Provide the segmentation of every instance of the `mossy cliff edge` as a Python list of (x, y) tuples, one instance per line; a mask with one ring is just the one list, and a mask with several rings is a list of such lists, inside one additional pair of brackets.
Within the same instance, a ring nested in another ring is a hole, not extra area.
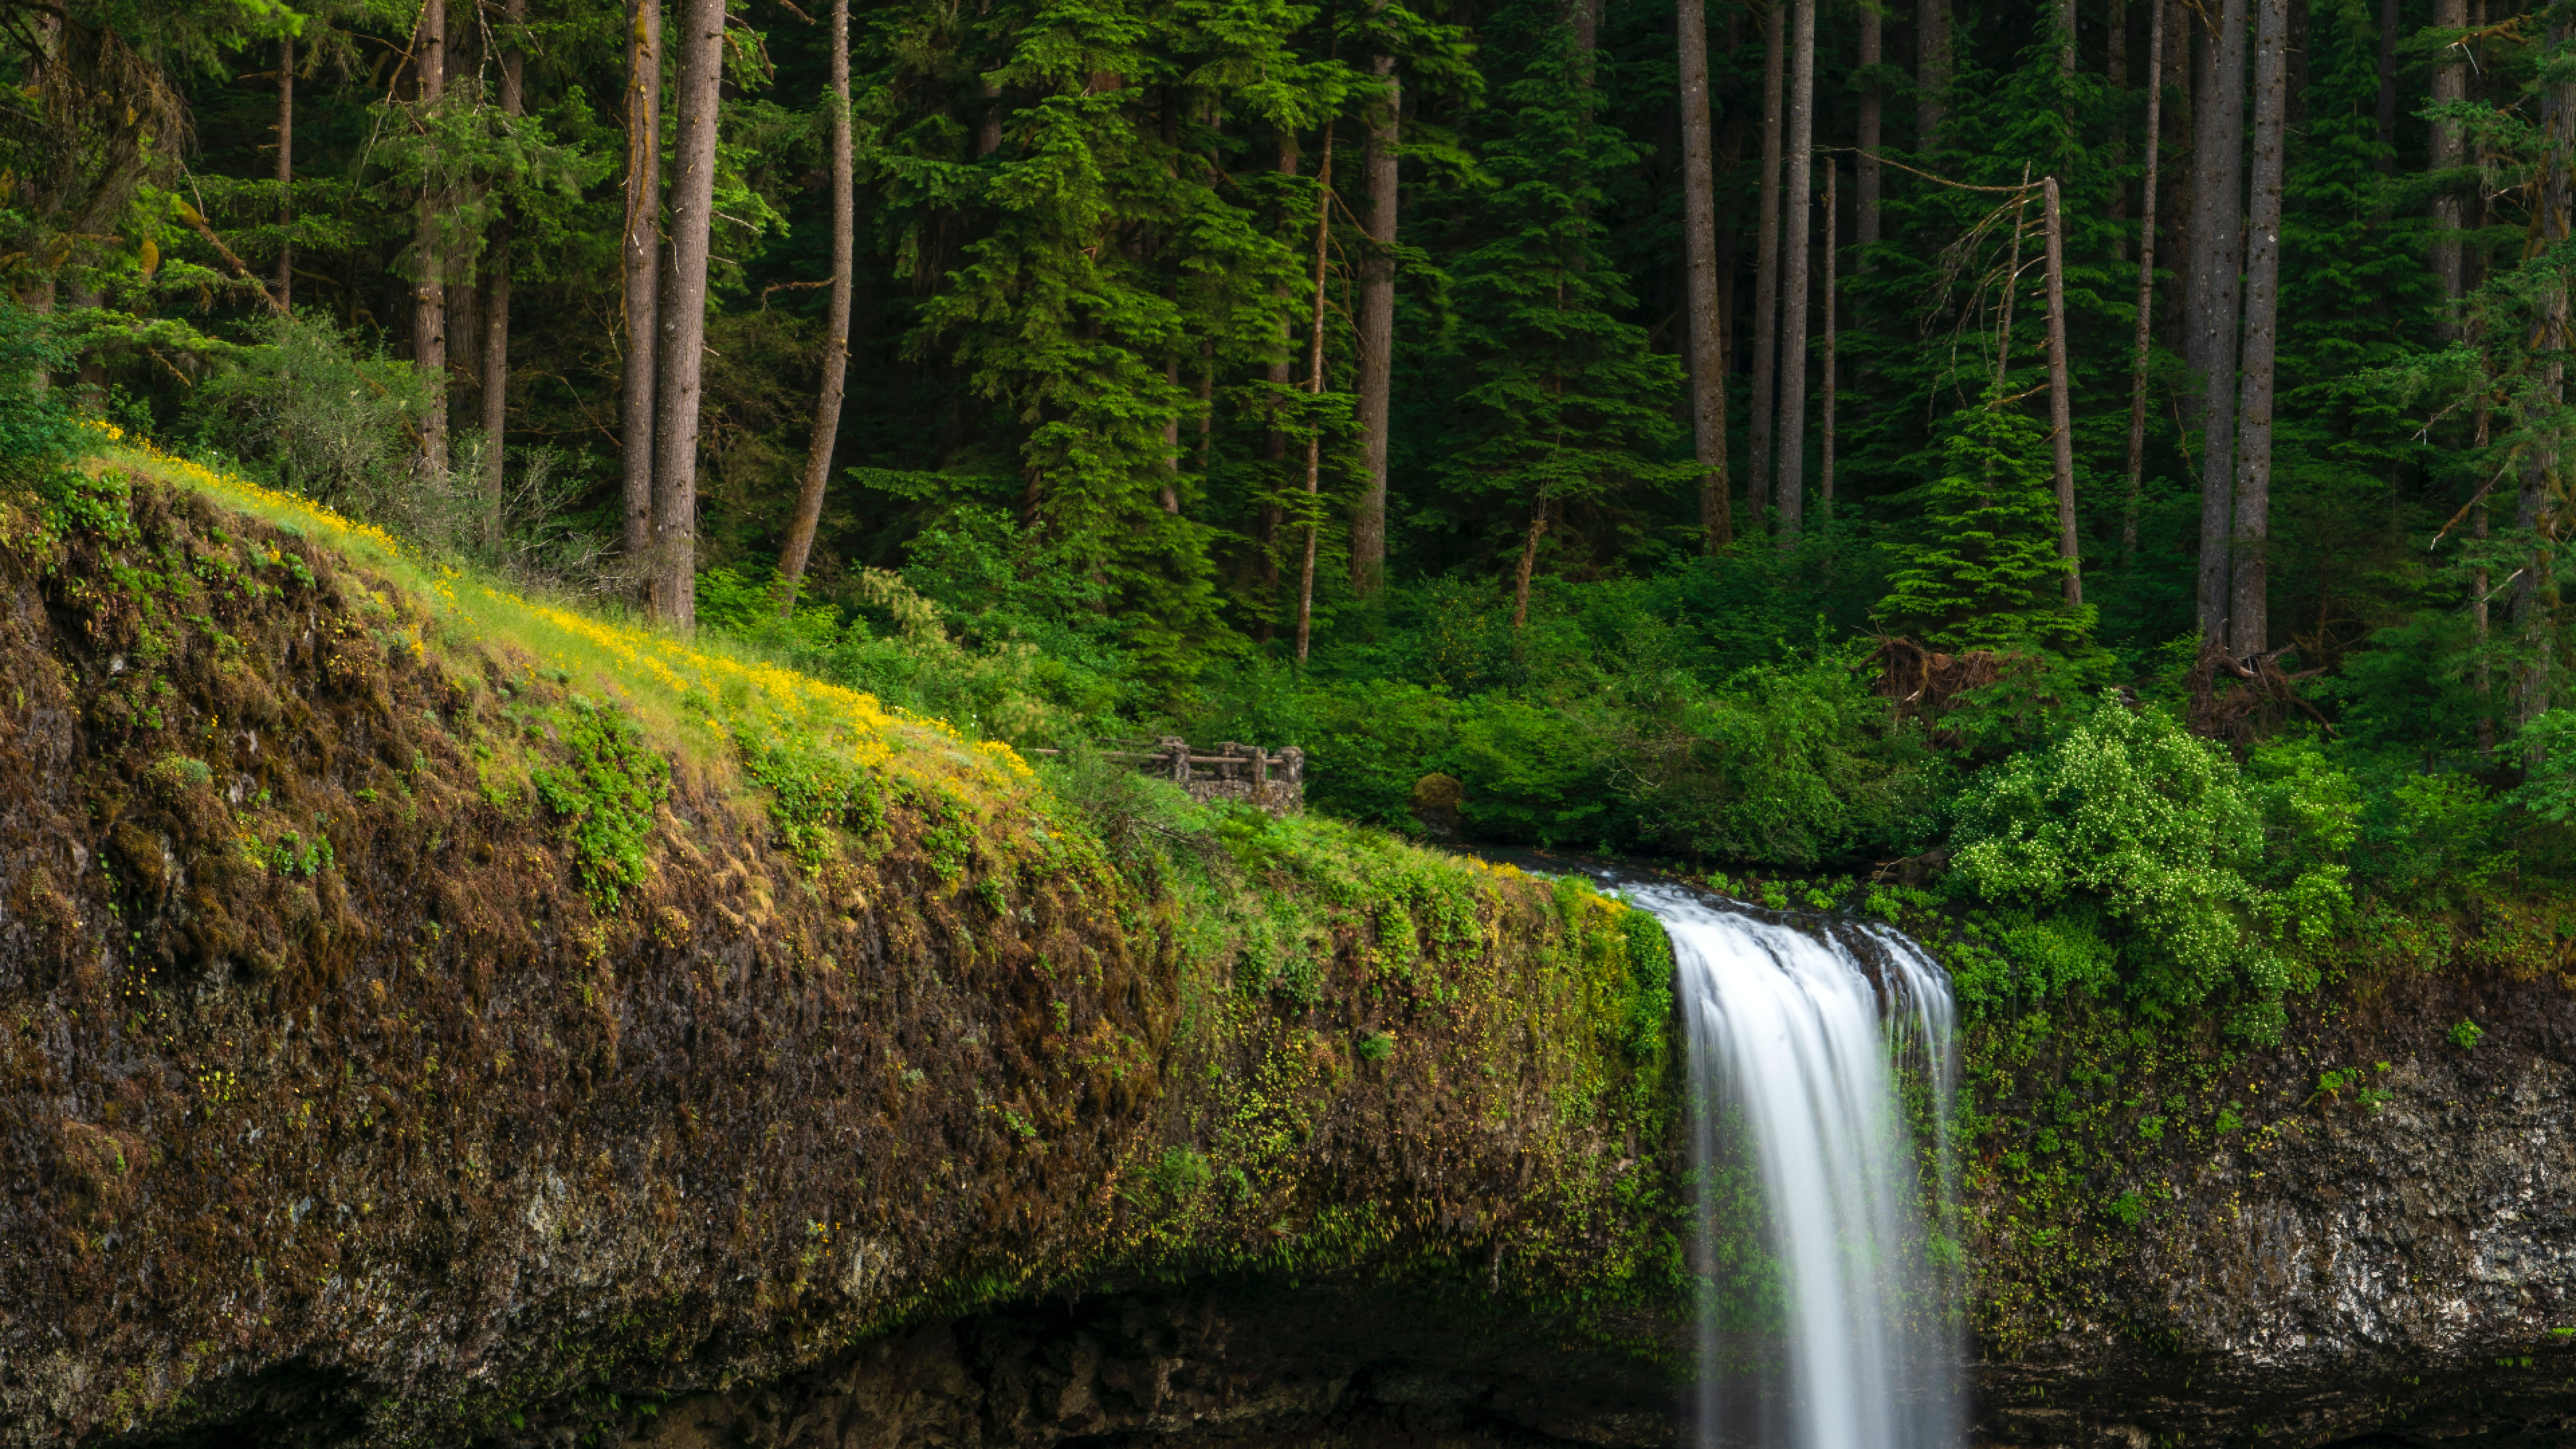
[(1622, 1313), (1684, 1300), (1669, 1151), (1668, 957), (1652, 923), (1597, 895), (1321, 823), (1232, 818), (1160, 853), (1114, 852), (1015, 757), (731, 661), (555, 614), (582, 646), (552, 659), (476, 626), (502, 596), (334, 535), (342, 526), (141, 454), (116, 453), (80, 485), (0, 510), (0, 1445), (237, 1433), (375, 1442), (540, 1441), (636, 1420), (638, 1406), (811, 1370), (919, 1321), (1101, 1284), (1309, 1274), (1551, 1309), (1562, 1330), (1616, 1338)]
[[(0, 1445), (631, 1443), (682, 1449), (1283, 1440), (1668, 1446), (1683, 1438), (1690, 1311), (1667, 947), (1651, 921), (1600, 896), (1321, 821), (1195, 812), (1119, 775), (1039, 777), (1013, 754), (752, 659), (628, 630), (456, 576), (347, 521), (170, 459), (127, 450), (49, 493), (0, 505)], [(2576, 977), (2558, 913), (2357, 943), (2274, 1048), (2053, 1001), (1986, 1015), (1965, 1034), (1960, 1168), (1978, 1442), (2044, 1445), (2359, 1442), (2370, 1433), (2560, 1443), (2576, 1429)], [(1897, 916), (1963, 973), (1999, 969), (1991, 942), (1926, 898)]]

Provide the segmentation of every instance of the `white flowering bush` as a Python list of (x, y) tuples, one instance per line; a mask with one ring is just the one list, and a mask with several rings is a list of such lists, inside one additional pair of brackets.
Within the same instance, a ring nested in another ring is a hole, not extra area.
[(2278, 1035), (2283, 994), (2304, 971), (2298, 958), (2327, 937), (2351, 904), (2341, 856), (2351, 841), (2357, 804), (2349, 781), (2308, 744), (2275, 747), (2246, 772), (2219, 746), (2192, 736), (2161, 708), (2134, 708), (2110, 693), (2056, 743), (2015, 756), (1979, 774), (1955, 806), (1954, 883), (1997, 905), (2048, 915), (2097, 915), (2114, 950), (2114, 975), (2140, 1010), (2165, 1018), (2232, 991), (2240, 995), (2237, 1027), (2260, 1038)]

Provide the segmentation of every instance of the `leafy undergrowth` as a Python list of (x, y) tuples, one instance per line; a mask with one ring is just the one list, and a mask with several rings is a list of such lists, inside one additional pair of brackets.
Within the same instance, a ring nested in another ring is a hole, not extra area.
[(1338, 823), (1199, 807), (1157, 784), (1079, 760), (1036, 773), (1011, 752), (723, 647), (693, 646), (457, 575), (362, 526), (183, 461), (125, 448), (0, 506), (0, 819), (0, 1200), (13, 1204), (0, 1304), (52, 1331), (0, 1390), (0, 1444), (225, 1422), (284, 1393), (323, 1394), (380, 1442), (539, 1438), (588, 1414), (794, 1371), (919, 1317), (1125, 1277), (1234, 1273), (1405, 1278), (1483, 1305), (1555, 1305), (1566, 1328), (1655, 1344), (1652, 1320), (1682, 1302), (1664, 941), (1650, 920), (1575, 883), (1554, 885)]

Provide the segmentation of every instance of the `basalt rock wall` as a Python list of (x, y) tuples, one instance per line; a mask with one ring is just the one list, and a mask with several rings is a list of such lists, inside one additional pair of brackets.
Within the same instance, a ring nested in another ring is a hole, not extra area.
[[(967, 1373), (1022, 1303), (1077, 1295), (1121, 1273), (1151, 1283), (1217, 1274), (1340, 1276), (1533, 1301), (1642, 1294), (1673, 1278), (1656, 937), (1602, 897), (1316, 823), (1270, 822), (1120, 857), (1029, 776), (926, 726), (884, 740), (864, 817), (792, 836), (732, 755), (643, 738), (608, 680), (457, 632), (457, 618), (305, 538), (221, 510), (141, 469), (99, 479), (84, 522), (0, 498), (0, 1444), (541, 1444), (685, 1422), (698, 1402), (888, 1361), (928, 1363), (943, 1332)], [(1156, 1329), (1178, 1359), (1262, 1336), (1235, 1308)], [(921, 1423), (1036, 1423), (1028, 1391), (995, 1389)], [(1187, 1372), (1164, 1404), (1212, 1402)], [(1046, 1423), (1086, 1423), (1057, 1396)], [(1099, 1403), (1137, 1388), (1099, 1378)]]
[[(2044, 1445), (2274, 1443), (2576, 1444), (2576, 993), (2556, 971), (2506, 964), (2435, 971), (2388, 969), (2330, 985), (2277, 1050), (2231, 1052), (2223, 1041), (2202, 1046), (2224, 1069), (2112, 1085), (2107, 1125), (2121, 1146), (2091, 1163), (2085, 1209), (2040, 1221), (1998, 1170), (1977, 1206), (1985, 1335), (1976, 1375), (1981, 1435), (1999, 1443)], [(2043, 1049), (2008, 1109), (2067, 1088), (2069, 1059)]]

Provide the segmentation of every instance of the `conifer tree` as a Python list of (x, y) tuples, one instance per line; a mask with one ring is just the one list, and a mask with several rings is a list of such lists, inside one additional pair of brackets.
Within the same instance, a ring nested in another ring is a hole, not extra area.
[(1365, 250), (1358, 269), (1359, 322), (1356, 392), (1364, 471), (1351, 528), (1351, 565), (1354, 590), (1366, 596), (1383, 585), (1386, 563), (1386, 520), (1388, 504), (1388, 455), (1394, 339), (1394, 323), (1402, 90), (1394, 54), (1379, 54), (1371, 59), (1370, 74), (1386, 86), (1383, 95), (1367, 100), (1365, 151), (1361, 167), (1366, 205)]
[(2256, 118), (2253, 138), (2252, 203), (2249, 218), (2242, 374), (2232, 523), (2228, 534), (2231, 559), (2229, 644), (2238, 657), (2252, 657), (2268, 648), (2266, 549), (2268, 545), (2277, 308), (2283, 183), (2289, 0), (2261, 0), (2255, 70)]
[(1705, 0), (1677, 0), (1676, 20), (1684, 198), (1685, 279), (1688, 313), (1687, 352), (1697, 461), (1702, 470), (1699, 491), (1699, 524), (1705, 548), (1712, 553), (1733, 541), (1733, 512), (1729, 496), (1727, 406), (1720, 287), (1733, 280), (1719, 274), (1713, 174)]
[(1606, 180), (1638, 157), (1636, 145), (1592, 114), (1596, 65), (1552, 0), (1516, 0), (1494, 23), (1531, 57), (1523, 71), (1499, 89), (1498, 131), (1484, 155), (1494, 185), (1477, 207), (1481, 243), (1454, 263), (1452, 274), (1467, 379), (1442, 476), (1449, 490), (1471, 508), (1517, 520), (1513, 591), (1515, 627), (1524, 623), (1542, 543), (1568, 510), (1608, 504), (1623, 490), (1674, 488), (1699, 475), (1696, 463), (1668, 461), (1664, 452), (1681, 434), (1674, 415), (1680, 380), (1676, 359), (1648, 348), (1641, 328), (1620, 315), (1632, 303), (1627, 283), (1605, 257), (1600, 213)]
[(2088, 641), (2094, 613), (2089, 606), (2070, 606), (2062, 596), (2068, 562), (2058, 556), (2056, 508), (2046, 432), (2036, 419), (2007, 403), (2001, 391), (1989, 391), (1983, 403), (1956, 413), (1940, 455), (1939, 475), (1927, 488), (1917, 537), (1895, 547), (1889, 590), (1876, 612), (1883, 627), (1950, 650), (1985, 648), (2012, 651), (2033, 647), (2068, 653)]
[(839, 434), (847, 366), (855, 245), (854, 163), (849, 90), (849, 0), (832, 0), (828, 107), (831, 113), (828, 159), (832, 192), (830, 301), (825, 324), (823, 375), (805, 467), (779, 565), (783, 608), (790, 608), (813, 546)]
[(1791, 38), (1789, 96), (1786, 120), (1779, 369), (1779, 419), (1775, 436), (1778, 471), (1773, 496), (1783, 542), (1798, 534), (1803, 520), (1807, 369), (1810, 305), (1810, 231), (1814, 126), (1816, 0), (1792, 0), (1795, 16)]
[(2194, 152), (2192, 367), (2201, 385), (2202, 503), (2198, 581), (2198, 619), (2203, 638), (2223, 645), (2231, 597), (2238, 355), (2240, 312), (2243, 120), (2246, 70), (2245, 0), (2223, 0), (2216, 14), (2213, 65), (2209, 68)]
[(684, 0), (681, 11), (668, 270), (659, 310), (651, 565), (647, 595), (648, 610), (659, 623), (684, 633), (694, 630), (698, 459), (721, 95), (726, 43), (726, 0)]

